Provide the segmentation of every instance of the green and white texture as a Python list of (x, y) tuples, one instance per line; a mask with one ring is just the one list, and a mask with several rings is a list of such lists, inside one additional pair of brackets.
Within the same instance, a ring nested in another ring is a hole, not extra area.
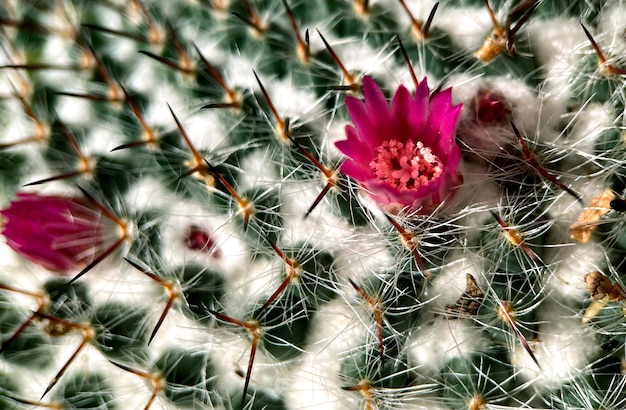
[[(515, 37), (515, 55), (500, 54), (488, 65), (473, 56), (494, 27), (482, 0), (441, 0), (426, 40), (417, 39), (401, 1), (297, 0), (171, 0), (4, 0), (0, 6), (1, 26), (0, 206), (5, 209), (18, 191), (81, 197), (80, 186), (127, 223), (127, 239), (110, 256), (72, 283), (20, 257), (2, 241), (0, 253), (0, 330), (3, 343), (25, 322), (27, 327), (0, 356), (0, 409), (26, 408), (135, 409), (158, 409), (464, 409), (495, 408), (626, 409), (624, 304), (620, 301), (602, 303), (594, 317), (582, 320), (592, 302), (583, 277), (594, 270), (621, 284), (626, 273), (626, 215), (610, 209), (599, 219), (588, 243), (571, 240), (570, 228), (595, 196), (611, 188), (619, 199), (626, 194), (625, 76), (618, 70), (626, 66), (626, 2), (542, 0)], [(446, 213), (392, 219), (406, 232), (405, 239), (355, 182), (342, 177), (307, 217), (307, 211), (328, 180), (298, 148), (303, 147), (328, 170), (335, 171), (343, 158), (334, 145), (351, 121), (345, 107), (345, 77), (321, 39), (322, 35), (357, 82), (367, 74), (391, 97), (400, 84), (415, 89), (396, 37), (400, 37), (418, 78), (453, 89), (453, 102), (465, 104), (457, 136), (464, 154), (460, 167), (464, 180)], [(542, 169), (580, 196), (580, 200), (534, 170), (508, 122), (477, 122), (474, 102), (483, 89), (501, 95), (523, 139)], [(242, 209), (221, 180), (187, 175), (194, 158), (167, 104), (198, 151), (255, 210), (246, 227)], [(456, 318), (445, 312), (465, 291), (467, 273), (473, 275), (485, 296), (478, 312)], [(211, 252), (191, 249), (184, 241), (193, 225), (211, 235)], [(31, 182), (83, 169), (66, 131), (75, 136), (88, 165), (74, 177), (26, 187)], [(292, 11), (301, 37), (308, 29), (310, 61), (302, 60), (286, 6)], [(430, 0), (405, 0), (414, 17), (424, 22), (435, 4)], [(518, 2), (492, 0), (491, 6), (502, 25)], [(201, 108), (231, 100), (214, 76), (217, 71), (233, 94), (237, 107)], [(258, 84), (262, 84), (295, 143), (285, 137)], [(51, 390), (40, 397), (82, 342), (86, 343)], [(602, 66), (580, 23), (585, 26), (609, 62)], [(174, 302), (152, 341), (148, 339), (170, 298)], [(259, 342), (251, 371), (247, 372), (254, 343)], [(6, 66), (23, 64), (54, 66), (23, 69)], [(154, 57), (160, 57), (186, 69), (175, 69)], [(100, 96), (99, 100), (72, 96), (67, 93)], [(110, 237), (119, 238), (118, 226), (111, 225)], [(247, 397), (241, 400), (248, 372)], [(524, 242), (511, 240), (514, 231)]]

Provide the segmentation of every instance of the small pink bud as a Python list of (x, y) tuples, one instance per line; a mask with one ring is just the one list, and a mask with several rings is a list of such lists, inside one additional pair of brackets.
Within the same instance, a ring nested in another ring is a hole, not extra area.
[(509, 124), (511, 113), (511, 109), (505, 97), (496, 91), (494, 91), (487, 89), (481, 89), (474, 98), (472, 105), (472, 109), (475, 115), (476, 122), (486, 125), (496, 125)]
[(207, 253), (214, 257), (218, 258), (222, 255), (210, 232), (196, 225), (192, 225), (188, 228), (185, 240), (185, 244), (189, 249), (200, 252)]
[(470, 113), (459, 125), (458, 138), (466, 148), (466, 151), (473, 153), (472, 157), (474, 161), (491, 161), (498, 156), (512, 144), (516, 143), (515, 135), (511, 130), (512, 109), (506, 97), (496, 90), (482, 87), (471, 100)]
[(413, 97), (404, 86), (398, 87), (390, 106), (377, 84), (368, 76), (363, 81), (363, 101), (350, 96), (346, 97), (346, 103), (353, 125), (347, 125), (345, 130), (347, 139), (336, 143), (337, 148), (348, 157), (341, 166), (341, 171), (356, 180), (375, 201), (387, 211), (393, 213), (403, 212), (425, 214), (431, 212), (454, 194), (462, 179), (457, 170), (461, 152), (455, 141), (456, 128), (463, 105), (451, 106), (451, 89), (446, 89), (431, 96), (426, 79), (421, 82)]
[(16, 198), (8, 208), (0, 211), (3, 223), (2, 232), (7, 241), (7, 245), (23, 257), (53, 272), (62, 273), (75, 272), (91, 263), (104, 242), (104, 223), (100, 210), (85, 201), (58, 196), (44, 196), (28, 193), (18, 193)]

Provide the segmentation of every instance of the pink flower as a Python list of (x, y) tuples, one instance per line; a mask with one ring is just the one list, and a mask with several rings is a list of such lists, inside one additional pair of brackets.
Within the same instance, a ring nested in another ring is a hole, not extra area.
[(16, 198), (8, 208), (0, 211), (0, 228), (4, 222), (2, 234), (6, 237), (8, 246), (25, 258), (51, 271), (62, 273), (68, 273), (88, 265), (92, 260), (103, 243), (104, 228), (100, 210), (81, 200), (56, 196), (44, 196), (28, 193), (18, 193)]
[(431, 212), (445, 200), (453, 195), (462, 178), (456, 170), (462, 153), (455, 141), (455, 132), (462, 105), (451, 106), (451, 90), (447, 89), (430, 96), (426, 78), (419, 85), (413, 97), (404, 86), (398, 87), (390, 106), (377, 84), (368, 76), (363, 81), (364, 102), (351, 96), (346, 97), (346, 105), (354, 125), (347, 125), (345, 129), (347, 139), (336, 143), (337, 148), (349, 158), (344, 161), (340, 170), (360, 183), (375, 202), (391, 213), (407, 212), (425, 214)]

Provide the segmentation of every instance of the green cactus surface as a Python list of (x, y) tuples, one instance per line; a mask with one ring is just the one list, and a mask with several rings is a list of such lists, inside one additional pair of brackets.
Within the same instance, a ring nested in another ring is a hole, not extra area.
[[(0, 312), (0, 409), (220, 409), (227, 410), (364, 409), (626, 409), (626, 392), (626, 0), (104, 0), (3, 0), (0, 4), (0, 205)], [(336, 143), (350, 137), (350, 125), (382, 117), (370, 104), (356, 119), (356, 100), (367, 100), (375, 83), (395, 111), (404, 91), (414, 94), (427, 81), (431, 117), (463, 105), (452, 143), (461, 153), (455, 178), (444, 197), (415, 212), (383, 204), (364, 182), (346, 174), (350, 161)], [(56, 232), (57, 240), (44, 259), (43, 253), (46, 229)], [(27, 210), (11, 212), (30, 199), (42, 201)], [(438, 103), (452, 89), (452, 105)], [(59, 197), (68, 209), (55, 213)]]

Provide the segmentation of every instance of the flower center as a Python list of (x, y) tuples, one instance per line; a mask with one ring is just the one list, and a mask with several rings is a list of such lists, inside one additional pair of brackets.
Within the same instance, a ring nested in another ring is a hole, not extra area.
[(404, 144), (395, 139), (390, 139), (377, 148), (377, 157), (369, 163), (369, 166), (376, 176), (379, 181), (387, 183), (402, 191), (416, 190), (436, 179), (440, 176), (443, 170), (443, 165), (439, 158), (434, 154), (430, 148), (426, 147), (419, 141), (408, 141)]

